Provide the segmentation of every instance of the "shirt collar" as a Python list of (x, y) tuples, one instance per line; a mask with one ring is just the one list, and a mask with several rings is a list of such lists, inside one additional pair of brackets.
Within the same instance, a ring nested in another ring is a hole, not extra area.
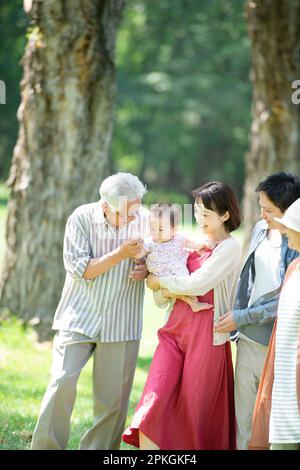
[(93, 220), (94, 224), (98, 224), (105, 223), (106, 220), (103, 212), (102, 203), (100, 199), (97, 203), (96, 201), (93, 211)]
[(269, 230), (268, 229), (268, 225), (267, 222), (263, 219), (262, 218), (261, 225), (261, 229), (265, 231)]

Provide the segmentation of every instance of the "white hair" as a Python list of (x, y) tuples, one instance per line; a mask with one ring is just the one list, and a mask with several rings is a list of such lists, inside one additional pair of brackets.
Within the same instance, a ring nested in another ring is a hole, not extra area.
[(137, 200), (142, 200), (143, 196), (147, 191), (146, 186), (140, 181), (138, 177), (130, 173), (119, 172), (106, 178), (101, 184), (99, 190), (100, 197), (104, 200), (110, 205), (117, 210), (120, 206), (120, 201), (126, 199), (129, 201)]

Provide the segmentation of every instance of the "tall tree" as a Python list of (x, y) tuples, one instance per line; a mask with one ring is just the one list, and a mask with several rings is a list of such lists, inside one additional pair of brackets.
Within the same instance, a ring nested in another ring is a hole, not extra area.
[(115, 79), (114, 56), (116, 34), (125, 0), (24, 0), (24, 6), (31, 19), (31, 27), (23, 61), (24, 73), (21, 85), (21, 104), (18, 112), (19, 134), (14, 152), (9, 181), (11, 192), (8, 205), (7, 234), (7, 247), (1, 283), (1, 306), (8, 308), (26, 320), (34, 317), (40, 319), (40, 334), (47, 333), (59, 297), (64, 274), (62, 259), (62, 241), (66, 218), (76, 206), (96, 199), (99, 182), (106, 175), (108, 166), (108, 151), (111, 139), (113, 106), (115, 94)]
[(246, 232), (246, 239), (248, 239), (253, 224), (259, 216), (259, 208), (254, 190), (258, 183), (267, 175), (280, 170), (286, 170), (300, 174), (300, 106), (293, 104), (291, 97), (293, 92), (292, 82), (300, 77), (300, 4), (298, 0), (249, 0), (246, 5), (247, 13), (248, 29), (252, 46), (252, 57), (251, 78), (254, 86), (253, 101), (253, 121), (251, 131), (251, 147), (249, 152), (246, 156), (246, 174), (244, 208)]

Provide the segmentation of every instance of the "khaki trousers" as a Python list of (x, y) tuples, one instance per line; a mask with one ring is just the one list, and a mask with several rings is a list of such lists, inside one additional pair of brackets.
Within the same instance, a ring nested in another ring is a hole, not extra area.
[(240, 336), (237, 346), (235, 374), (235, 407), (237, 427), (237, 446), (238, 450), (244, 450), (248, 449), (249, 440), (251, 436), (253, 413), (260, 380), (267, 354), (268, 347), (257, 343)]
[(33, 436), (31, 449), (65, 449), (68, 444), (70, 429), (70, 420), (75, 402), (77, 382), (82, 369), (93, 354), (93, 387), (94, 409), (94, 425), (85, 433), (80, 442), (80, 449), (96, 450), (101, 449), (119, 449), (122, 435), (125, 425), (129, 400), (138, 354), (140, 341), (135, 341), (108, 343), (101, 343), (81, 334), (68, 331), (58, 331), (55, 336), (53, 344), (53, 359), (50, 382), (43, 399), (39, 416)]

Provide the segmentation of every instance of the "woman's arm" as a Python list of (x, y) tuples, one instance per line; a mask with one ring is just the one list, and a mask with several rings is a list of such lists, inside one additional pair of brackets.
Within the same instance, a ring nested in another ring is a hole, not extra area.
[(228, 274), (236, 269), (240, 265), (241, 259), (241, 248), (236, 239), (231, 239), (220, 243), (215, 249), (211, 255), (198, 270), (188, 276), (163, 277), (159, 278), (160, 287), (166, 288), (172, 293), (176, 294), (195, 295), (197, 296), (204, 295), (219, 284), (222, 280), (226, 278)]

